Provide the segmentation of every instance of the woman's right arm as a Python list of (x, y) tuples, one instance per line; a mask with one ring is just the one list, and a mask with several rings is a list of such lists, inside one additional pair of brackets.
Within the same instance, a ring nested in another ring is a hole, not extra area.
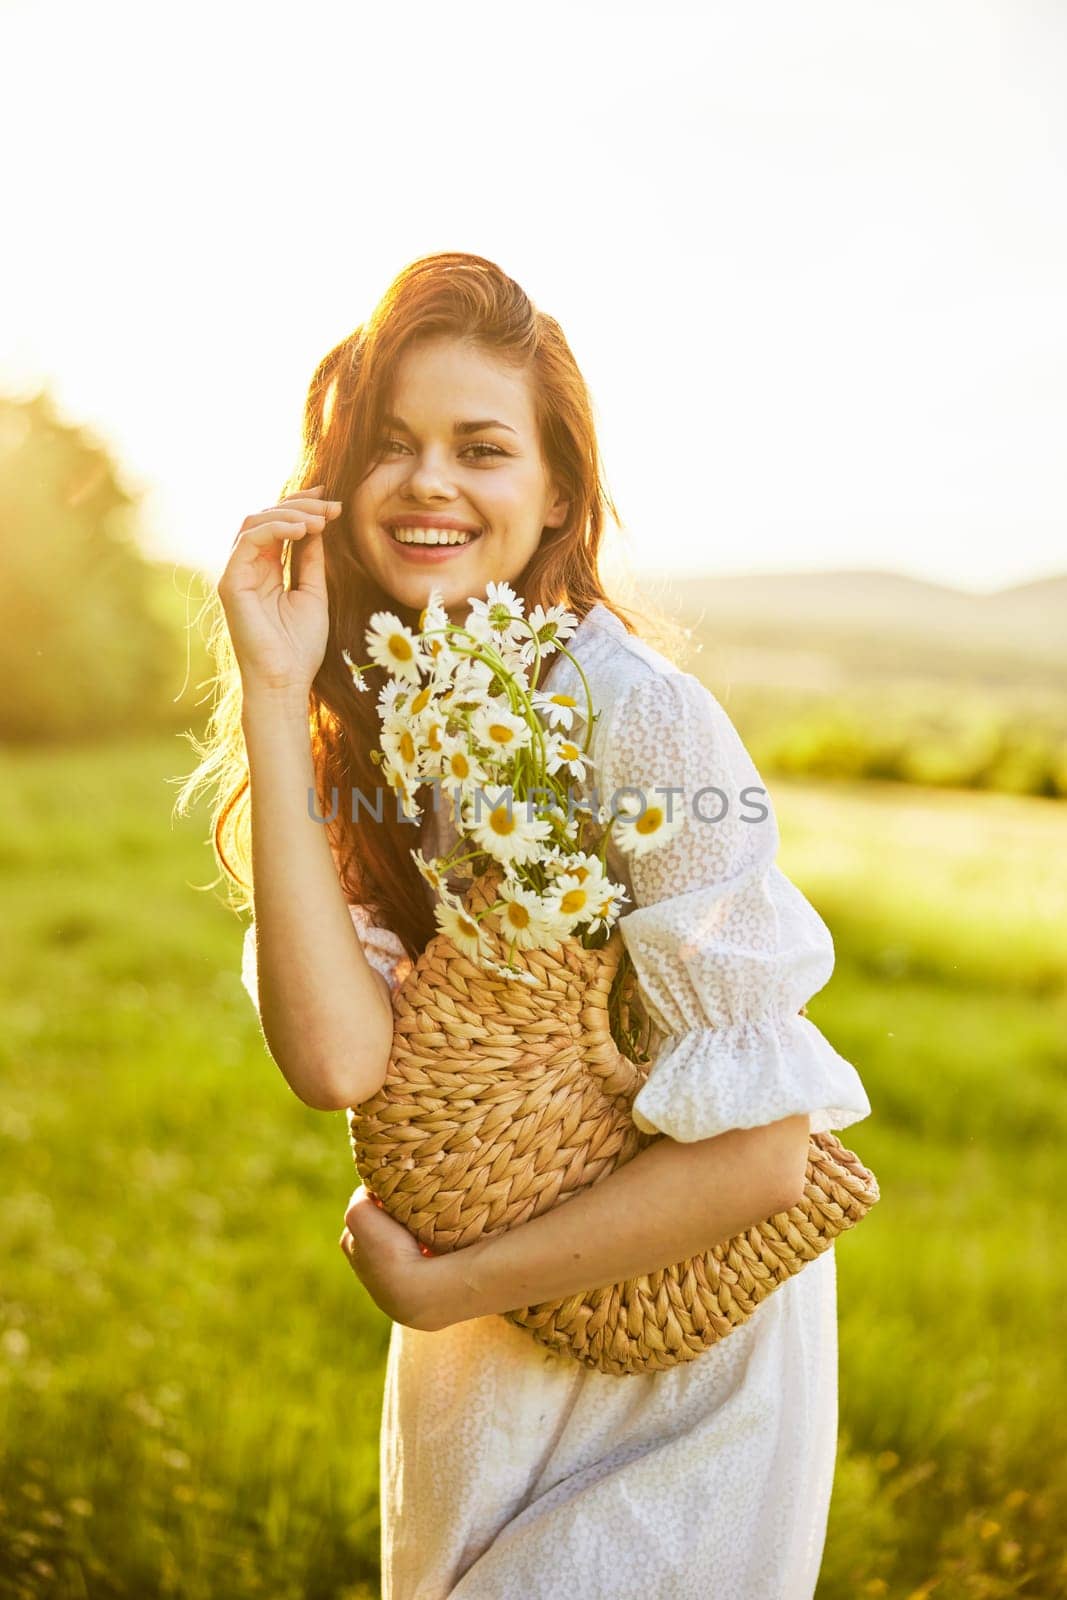
[(308, 1105), (325, 1110), (354, 1106), (378, 1091), (383, 1083), (393, 1036), (393, 1012), (387, 980), (369, 964), (347, 908), (325, 826), (308, 813), (317, 809), (306, 697), (254, 691), (245, 695), (242, 717), (250, 774), (252, 869), (260, 1020), (270, 1053), (295, 1093)]
[[(321, 484), (244, 519), (217, 587), (242, 677), (242, 721), (250, 774), (252, 869), (260, 1018), (269, 1051), (298, 1098), (317, 1109), (338, 1109), (357, 1104), (379, 1090), (384, 1080), (392, 1041), (393, 1017), (389, 984), (368, 962), (346, 903), (324, 823), (319, 822), (309, 722), (309, 690), (325, 654), (329, 623), (323, 542), (328, 524), (341, 505), (323, 501)], [(293, 541), (290, 587), (283, 581), (282, 546)]]

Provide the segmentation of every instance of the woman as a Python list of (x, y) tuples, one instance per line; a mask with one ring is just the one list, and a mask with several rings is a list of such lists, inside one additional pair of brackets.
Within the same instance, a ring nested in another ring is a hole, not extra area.
[[(278, 504), (245, 518), (217, 589), (225, 615), (223, 684), (202, 769), (219, 783), (215, 844), (230, 876), (255, 896), (243, 967), (271, 1054), (298, 1096), (323, 1110), (359, 1104), (382, 1084), (392, 1037), (391, 991), (435, 931), (431, 896), (410, 851), (440, 854), (450, 843), (448, 808), (424, 813), (420, 838), (402, 821), (355, 825), (344, 805), (328, 829), (310, 823), (307, 795), (377, 790), (375, 697), (354, 693), (342, 650), (360, 647), (372, 612), (388, 609), (413, 626), (435, 588), (455, 622), (494, 584), (511, 585), (529, 607), (563, 605), (580, 620), (569, 642), (602, 713), (593, 750), (602, 799), (625, 785), (677, 787), (686, 822), (665, 848), (609, 867), (633, 905), (619, 923), (659, 1037), (651, 1072), (632, 1109), (639, 1127), (666, 1135), (568, 1204), (464, 1250), (432, 1258), (361, 1189), (347, 1210), (341, 1247), (377, 1304), (393, 1318), (381, 1430), (382, 1583), (385, 1600), (495, 1600), (511, 1596), (730, 1596), (732, 1600), (811, 1600), (819, 1571), (833, 1476), (837, 1431), (835, 1262), (832, 1247), (769, 1296), (750, 1319), (694, 1360), (660, 1373), (615, 1378), (549, 1353), (497, 1313), (655, 1270), (710, 1248), (800, 1199), (810, 1131), (846, 1127), (871, 1111), (860, 1077), (799, 1010), (832, 973), (833, 941), (817, 913), (774, 864), (779, 840), (772, 804), (727, 714), (706, 688), (645, 642), (600, 586), (596, 562), (607, 510), (589, 396), (562, 332), (498, 267), (478, 256), (444, 254), (415, 261), (391, 285), (370, 319), (324, 358), (307, 397), (303, 459)], [(551, 686), (564, 689), (573, 666), (557, 656)], [(293, 552), (286, 589), (282, 547)]]

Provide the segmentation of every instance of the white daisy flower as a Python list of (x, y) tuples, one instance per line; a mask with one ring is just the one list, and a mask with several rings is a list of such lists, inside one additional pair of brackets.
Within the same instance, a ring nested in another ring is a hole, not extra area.
[(447, 726), (445, 722), (435, 710), (430, 710), (418, 724), (418, 730), (428, 768), (432, 764), (434, 770), (432, 774), (427, 770), (426, 775), (440, 776), (440, 764), (443, 757), (447, 732)]
[(571, 730), (575, 717), (584, 718), (585, 712), (574, 697), (565, 693), (550, 693), (539, 690), (534, 690), (531, 697), (534, 708), (550, 728), (559, 728)]
[(460, 635), (460, 640), (465, 648), (470, 648), (472, 644), (490, 644), (495, 642), (492, 628), (487, 615), (471, 610), (463, 624), (466, 636)]
[(410, 688), (399, 679), (388, 678), (378, 692), (377, 701), (379, 716), (383, 718), (397, 715), (406, 706), (410, 696)]
[(421, 671), (427, 664), (418, 641), (409, 628), (393, 613), (383, 611), (374, 613), (366, 633), (367, 648), (374, 662), (388, 670), (393, 677), (418, 685)]
[(600, 881), (593, 875), (588, 873), (585, 880), (576, 872), (562, 874), (552, 882), (544, 898), (551, 912), (565, 922), (569, 932), (592, 914), (599, 897), (593, 893)]
[(629, 900), (630, 896), (624, 886), (605, 880), (601, 889), (594, 891), (592, 896), (595, 912), (588, 925), (589, 932), (597, 932), (601, 927), (610, 930), (618, 919), (622, 903)]
[(460, 905), (445, 904), (435, 905), (434, 912), (435, 920), (440, 930), (445, 933), (462, 953), (472, 959), (484, 962), (492, 959), (492, 954), (483, 932), (473, 917)]
[[(578, 625), (578, 618), (558, 604), (545, 609), (539, 603), (531, 611), (527, 620), (534, 631), (542, 656), (555, 653), (559, 643), (564, 642), (573, 634)], [(533, 637), (525, 635), (521, 647), (522, 659), (528, 665), (538, 658)]]
[(439, 760), (447, 730), (446, 712), (442, 708), (440, 698), (434, 695), (431, 684), (427, 683), (417, 693), (410, 695), (401, 712), (395, 712), (382, 718), (383, 724), (393, 730), (410, 729), (426, 760), (427, 767)]
[(418, 870), (424, 879), (436, 893), (448, 894), (447, 882), (441, 869), (441, 858), (434, 858), (427, 860), (420, 849), (413, 849), (409, 852), (414, 860)]
[[(541, 862), (549, 876), (560, 875), (569, 869), (574, 853), (555, 843), (542, 852)], [(562, 821), (562, 812), (559, 816)]]
[(447, 628), (450, 620), (443, 602), (443, 591), (435, 584), (431, 589), (425, 606), (419, 617), (418, 627), (420, 634), (428, 630), (438, 630)]
[(454, 799), (457, 791), (462, 794), (475, 787), (488, 781), (488, 771), (479, 758), (471, 753), (465, 735), (454, 735), (443, 738), (439, 774), (443, 791)]
[(393, 771), (398, 770), (409, 780), (420, 777), (419, 748), (409, 727), (401, 722), (393, 726), (383, 727), (380, 736), (381, 745), (389, 766)]
[(505, 903), (499, 913), (502, 936), (510, 945), (513, 941), (519, 949), (538, 948), (550, 948), (566, 936), (566, 923), (549, 909), (537, 893), (523, 886), (514, 879), (504, 879), (498, 887), (498, 898)]
[(471, 608), (466, 625), (474, 632), (479, 628), (487, 629), (491, 637), (498, 640), (505, 639), (514, 644), (521, 644), (523, 612), (523, 602), (514, 592), (508, 583), (489, 581), (485, 600), (471, 597)]
[(422, 812), (417, 802), (416, 796), (417, 784), (413, 785), (402, 771), (387, 764), (382, 769), (387, 783), (400, 798), (402, 814), (415, 821), (421, 818)]
[(570, 775), (581, 783), (587, 775), (587, 770), (596, 767), (592, 757), (578, 744), (566, 734), (550, 734), (546, 742), (546, 768), (549, 774), (555, 774), (561, 767), (565, 767)]
[(685, 819), (684, 812), (675, 799), (673, 819), (668, 821), (666, 799), (647, 798), (642, 815), (639, 800), (626, 795), (616, 807), (618, 818), (612, 836), (622, 852), (638, 857), (669, 843), (684, 827)]
[(409, 692), (408, 698), (404, 708), (405, 715), (412, 719), (418, 719), (433, 705), (435, 697), (432, 683), (426, 683), (414, 692)]
[(538, 858), (542, 841), (552, 833), (551, 825), (548, 821), (526, 820), (523, 805), (508, 794), (488, 811), (479, 803), (480, 817), (476, 819), (474, 806), (469, 804), (464, 821), (465, 829), (477, 846), (502, 863), (520, 865)]
[(593, 852), (573, 851), (559, 862), (553, 864), (552, 878), (554, 892), (560, 879), (566, 877), (576, 879), (588, 893), (591, 902), (600, 899), (612, 886), (599, 857)]
[(351, 674), (355, 688), (361, 692), (369, 692), (370, 688), (369, 684), (365, 681), (364, 674), (366, 670), (366, 666), (360, 666), (354, 663), (347, 649), (342, 649), (341, 654), (346, 666)]
[(529, 745), (534, 734), (527, 720), (511, 712), (504, 704), (498, 707), (482, 707), (475, 711), (471, 719), (471, 731), (478, 744), (493, 753), (496, 757), (507, 756)]

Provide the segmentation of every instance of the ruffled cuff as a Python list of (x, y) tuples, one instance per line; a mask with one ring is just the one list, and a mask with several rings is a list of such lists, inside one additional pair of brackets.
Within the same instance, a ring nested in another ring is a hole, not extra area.
[(384, 976), (393, 992), (414, 967), (399, 936), (391, 930), (376, 923), (367, 907), (361, 904), (349, 903), (349, 910), (369, 964)]
[(732, 1129), (761, 1126), (807, 1110), (812, 1133), (847, 1127), (871, 1114), (871, 1105), (855, 1066), (842, 1058), (812, 1021), (798, 1014), (735, 1023), (726, 1028), (697, 1028), (665, 1041), (632, 1105), (632, 1120), (643, 1133), (661, 1132), (681, 1142), (704, 1140)]

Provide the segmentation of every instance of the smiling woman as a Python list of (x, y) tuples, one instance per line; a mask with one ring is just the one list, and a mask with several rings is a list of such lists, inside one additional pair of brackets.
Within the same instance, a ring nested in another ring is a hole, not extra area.
[[(828, 930), (773, 864), (778, 841), (770, 803), (754, 827), (732, 806), (720, 824), (695, 822), (630, 884), (634, 966), (664, 1033), (633, 1119), (653, 1142), (575, 1199), (507, 1228), (500, 1238), (428, 1260), (402, 1224), (362, 1199), (349, 1208), (344, 1248), (370, 1296), (393, 1318), (381, 1426), (382, 1600), (617, 1594), (623, 1563), (628, 1591), (671, 1600), (717, 1592), (737, 1600), (811, 1600), (819, 1568), (836, 1450), (836, 1304), (833, 1248), (781, 1286), (726, 1338), (681, 1366), (619, 1378), (546, 1353), (499, 1312), (667, 1266), (731, 1238), (794, 1201), (808, 1132), (848, 1126), (871, 1109), (856, 1072), (798, 1011), (833, 968)], [(349, 662), (375, 630), (418, 627), (432, 590), (452, 622), (508, 584), (531, 614), (563, 607), (578, 623), (550, 670), (558, 710), (580, 706), (583, 673), (601, 710), (592, 765), (610, 789), (765, 787), (724, 710), (698, 681), (648, 645), (601, 585), (597, 558), (611, 503), (603, 484), (591, 399), (563, 332), (499, 267), (479, 256), (445, 252), (407, 266), (368, 319), (319, 363), (306, 400), (302, 457), (279, 503), (245, 518), (219, 586), (218, 696), (201, 765), (179, 800), (215, 785), (214, 843), (224, 870), (256, 912), (244, 968), (271, 1054), (300, 1097), (323, 1109), (360, 1105), (381, 1087), (394, 1049), (393, 993), (437, 931), (433, 896), (415, 860), (448, 852), (449, 806), (423, 813), (418, 840), (399, 804), (375, 822), (348, 808), (348, 797), (378, 791), (380, 724), (375, 696), (355, 692)], [(405, 706), (408, 760), (431, 746), (421, 687)], [(560, 1138), (594, 1141), (569, 1100), (559, 1106)], [(418, 1015), (424, 1042), (435, 1038), (434, 1017)], [(447, 1212), (452, 1199), (444, 1183), (431, 1200)], [(476, 744), (492, 743), (467, 709)], [(470, 1021), (472, 1055), (488, 1046)]]

